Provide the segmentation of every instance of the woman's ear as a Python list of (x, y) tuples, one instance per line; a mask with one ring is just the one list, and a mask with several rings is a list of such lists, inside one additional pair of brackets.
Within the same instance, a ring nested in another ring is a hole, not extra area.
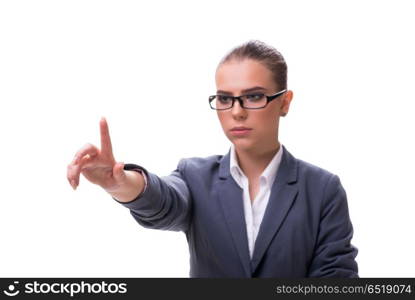
[(281, 116), (285, 117), (288, 113), (291, 101), (292, 101), (293, 96), (293, 92), (290, 90), (288, 90), (285, 94), (284, 92), (283, 98), (281, 102), (280, 116)]

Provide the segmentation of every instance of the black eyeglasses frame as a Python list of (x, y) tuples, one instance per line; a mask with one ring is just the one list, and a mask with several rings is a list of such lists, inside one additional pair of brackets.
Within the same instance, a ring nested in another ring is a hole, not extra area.
[[(286, 92), (287, 90), (288, 89), (284, 89), (272, 95), (263, 95), (266, 97), (267, 101), (264, 106), (252, 108), (253, 107), (244, 107), (243, 101), (241, 97), (245, 96), (247, 95), (235, 96), (226, 96), (232, 98), (232, 104), (230, 107), (222, 109), (218, 109), (213, 107), (211, 103), (218, 95), (213, 95), (209, 96), (209, 104), (212, 110), (226, 110), (231, 109), (234, 105), (234, 104), (237, 99), (239, 103), (242, 108), (247, 109), (261, 109), (267, 106), (269, 102), (270, 102)], [(256, 93), (251, 93), (254, 94)]]

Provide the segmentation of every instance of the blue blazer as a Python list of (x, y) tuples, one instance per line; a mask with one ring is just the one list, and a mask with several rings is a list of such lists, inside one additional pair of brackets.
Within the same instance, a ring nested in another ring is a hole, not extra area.
[(350, 220), (346, 195), (338, 176), (316, 166), (295, 158), (283, 147), (282, 160), (272, 187), (269, 201), (256, 240), (252, 260), (249, 254), (241, 188), (236, 183), (230, 173), (230, 151), (225, 155), (216, 155), (203, 158), (189, 158), (181, 159), (177, 168), (169, 176), (159, 177), (141, 166), (134, 164), (126, 164), (124, 169), (129, 170), (140, 167), (148, 177), (148, 185), (143, 194), (131, 201), (121, 204), (130, 209), (132, 215), (138, 223), (147, 228), (177, 231), (183, 231), (187, 238), (190, 254), (190, 277), (220, 277), (243, 278), (257, 277), (280, 278), (327, 277), (358, 277), (358, 267), (355, 260), (358, 250), (350, 243), (353, 235), (353, 228)]

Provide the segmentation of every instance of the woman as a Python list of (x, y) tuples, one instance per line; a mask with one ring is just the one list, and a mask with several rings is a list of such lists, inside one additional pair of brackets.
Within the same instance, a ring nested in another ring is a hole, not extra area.
[(81, 173), (90, 181), (101, 186), (117, 201), (128, 208), (138, 223), (147, 228), (180, 231), (185, 233), (189, 244), (190, 277), (358, 277), (358, 270), (356, 261), (357, 249), (350, 244), (354, 232), (349, 216), (346, 195), (338, 176), (294, 157), (278, 140), (279, 117), (288, 113), (293, 94), (287, 87), (287, 67), (283, 57), (276, 49), (259, 41), (250, 41), (235, 48), (221, 60), (216, 71), (217, 94), (209, 97), (210, 107), (215, 109), (224, 132), (231, 142), (231, 147), (227, 155), (215, 155), (204, 158), (189, 158), (180, 160), (177, 169), (168, 176), (159, 177), (139, 165), (116, 162), (113, 156), (108, 126), (104, 118), (100, 121), (101, 139), (101, 150), (89, 143), (80, 149), (69, 166), (67, 178), (75, 190)]

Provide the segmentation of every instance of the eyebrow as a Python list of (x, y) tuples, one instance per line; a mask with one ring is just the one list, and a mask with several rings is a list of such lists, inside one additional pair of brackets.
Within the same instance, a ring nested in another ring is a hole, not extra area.
[[(258, 90), (266, 91), (266, 89), (262, 87), (258, 86), (256, 86), (254, 87), (242, 90), (242, 93), (246, 93), (254, 91), (260, 91)], [(217, 90), (217, 94), (229, 94), (229, 95), (233, 93), (230, 92), (221, 90)]]

